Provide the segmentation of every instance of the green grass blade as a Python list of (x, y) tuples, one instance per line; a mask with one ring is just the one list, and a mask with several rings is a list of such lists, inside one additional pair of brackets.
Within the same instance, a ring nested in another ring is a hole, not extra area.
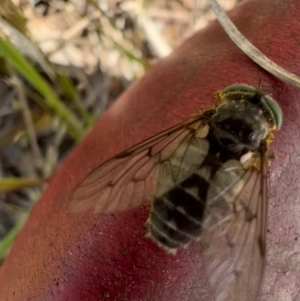
[(80, 140), (84, 133), (84, 129), (82, 128), (81, 123), (78, 119), (63, 103), (53, 92), (49, 86), (42, 77), (29, 63), (16, 49), (9, 41), (4, 39), (0, 38), (0, 51), (4, 57), (13, 67), (17, 71), (38, 91), (42, 94), (45, 99), (46, 105), (50, 108), (59, 116), (64, 120), (66, 124), (68, 129), (68, 133), (74, 137), (77, 141)]
[(73, 85), (69, 78), (62, 74), (57, 73), (58, 79), (59, 80), (62, 87), (76, 107), (76, 108), (81, 115), (87, 126), (89, 129), (93, 124), (94, 122), (92, 118), (80, 100), (80, 97), (77, 91)]
[(0, 179), (0, 193), (17, 190), (30, 187), (38, 186), (45, 182), (46, 181), (42, 179), (32, 178), (4, 178)]
[(27, 218), (28, 214), (23, 214), (23, 215), (16, 224), (8, 233), (0, 242), (0, 260), (4, 259), (13, 243), (16, 237), (22, 228)]

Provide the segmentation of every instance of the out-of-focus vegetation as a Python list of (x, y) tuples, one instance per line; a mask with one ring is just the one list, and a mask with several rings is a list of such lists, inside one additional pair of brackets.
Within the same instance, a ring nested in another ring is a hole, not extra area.
[[(48, 178), (52, 176), (76, 143), (78, 143), (100, 115), (132, 82), (141, 77), (156, 60), (168, 55), (183, 39), (192, 34), (195, 30), (203, 27), (214, 17), (205, 0), (72, 0), (68, 1), (48, 0), (1, 0), (0, 7), (0, 200), (0, 262), (4, 259), (18, 233), (22, 227), (31, 209), (46, 187)], [(235, 5), (236, 0), (219, 1), (228, 9)]]

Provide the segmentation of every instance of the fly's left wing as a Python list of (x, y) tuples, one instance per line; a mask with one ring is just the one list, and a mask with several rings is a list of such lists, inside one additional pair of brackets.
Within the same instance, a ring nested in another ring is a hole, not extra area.
[(216, 301), (254, 301), (257, 296), (261, 284), (265, 261), (266, 239), (267, 199), (267, 160), (266, 153), (263, 149), (258, 155), (259, 156), (249, 168), (245, 168), (239, 161), (233, 160), (226, 162), (213, 179), (209, 191), (201, 241), (204, 261), (208, 275), (209, 284)]
[(76, 189), (68, 205), (69, 212), (77, 212), (92, 209), (97, 213), (109, 213), (117, 211), (123, 211), (152, 201), (155, 196), (160, 195), (167, 191), (198, 169), (201, 163), (207, 155), (209, 145), (205, 138), (208, 132), (208, 126), (200, 113), (189, 120), (159, 134), (116, 156), (107, 161), (90, 173)]

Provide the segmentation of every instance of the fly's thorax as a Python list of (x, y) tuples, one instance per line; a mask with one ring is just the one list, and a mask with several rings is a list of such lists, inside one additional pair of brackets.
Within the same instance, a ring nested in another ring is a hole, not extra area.
[(227, 150), (237, 154), (258, 149), (261, 144), (269, 135), (269, 126), (268, 121), (262, 109), (262, 108), (251, 102), (246, 98), (238, 100), (228, 100), (219, 105), (216, 109), (215, 114), (211, 117), (209, 121), (213, 135), (219, 144)]

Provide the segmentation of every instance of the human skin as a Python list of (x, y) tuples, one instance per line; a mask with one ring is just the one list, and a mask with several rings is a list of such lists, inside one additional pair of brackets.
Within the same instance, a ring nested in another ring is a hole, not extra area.
[[(198, 243), (193, 243), (175, 255), (168, 254), (145, 237), (145, 223), (149, 213), (149, 207), (145, 206), (128, 211), (105, 215), (96, 215), (89, 211), (78, 214), (67, 213), (67, 205), (74, 190), (89, 172), (114, 155), (153, 135), (182, 121), (195, 113), (212, 105), (215, 101), (214, 92), (234, 83), (243, 83), (257, 87), (260, 78), (263, 91), (272, 95), (282, 107), (284, 119), (282, 129), (275, 133), (275, 139), (271, 147), (276, 159), (270, 165), (268, 185), (269, 197), (267, 264), (261, 294), (261, 300), (291, 301), (300, 299), (300, 249), (298, 240), (300, 221), (300, 176), (300, 138), (300, 94), (298, 90), (275, 79), (253, 63), (231, 42), (217, 22), (212, 22), (204, 29), (187, 40), (167, 58), (159, 62), (149, 70), (145, 76), (124, 93), (98, 121), (92, 130), (76, 148), (61, 167), (33, 211), (0, 270), (0, 300), (11, 301), (100, 301), (104, 300), (133, 301), (203, 301), (211, 300), (207, 286)], [(290, 71), (300, 74), (300, 41), (297, 37), (300, 30), (300, 0), (254, 0), (243, 2), (230, 12), (230, 17), (245, 36), (270, 58)]]

